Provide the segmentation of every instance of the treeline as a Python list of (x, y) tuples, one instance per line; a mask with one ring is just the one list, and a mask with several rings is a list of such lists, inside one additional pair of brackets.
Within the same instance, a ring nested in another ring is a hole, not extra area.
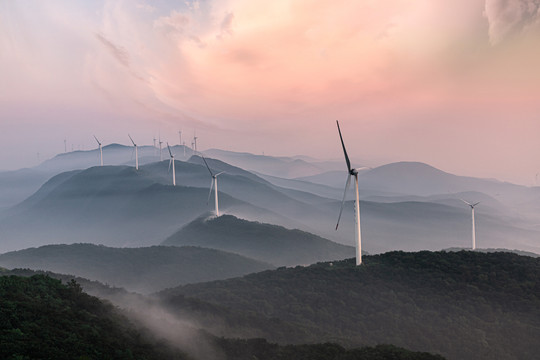
[[(295, 335), (289, 338), (298, 341), (333, 341), (349, 347), (389, 343), (409, 349), (439, 353), (452, 359), (498, 359), (535, 358), (540, 350), (540, 259), (507, 253), (447, 252), (423, 252), (416, 253), (394, 252), (373, 256), (365, 256), (363, 266), (356, 267), (352, 259), (330, 263), (320, 263), (307, 267), (285, 268), (248, 275), (242, 278), (188, 285), (162, 292), (161, 298), (174, 309), (174, 303), (189, 298), (195, 298), (230, 312), (215, 313), (215, 323), (223, 324), (221, 331), (234, 331), (234, 320), (237, 315), (252, 327), (255, 334), (259, 329), (270, 341), (282, 341), (288, 332)], [(282, 332), (272, 331), (278, 324), (285, 324)]]
[(43, 275), (37, 275), (30, 277), (0, 276), (0, 358), (9, 360), (40, 359), (70, 360), (81, 359), (187, 359), (186, 355), (148, 336), (143, 336), (130, 321), (118, 312), (113, 306), (83, 292), (79, 284), (74, 281), (65, 286), (58, 280)]
[[(143, 360), (164, 359), (198, 359), (193, 354), (189, 355), (168, 342), (159, 339), (128, 319), (115, 307), (83, 292), (81, 286), (72, 279), (67, 285), (55, 279), (42, 275), (24, 277), (9, 275), (3, 272), (0, 277), (0, 358), (8, 360), (49, 359), (61, 360), (84, 359), (139, 359)], [(442, 360), (442, 356), (413, 352), (389, 345), (349, 350), (335, 344), (320, 344), (289, 346), (282, 346), (270, 343), (263, 339), (235, 340), (215, 337), (202, 330), (199, 335), (202, 340), (200, 344), (207, 344), (213, 348), (212, 359), (200, 358), (206, 360), (240, 360), (247, 359), (272, 360), (301, 359), (320, 360), (377, 360), (384, 359), (407, 360)]]

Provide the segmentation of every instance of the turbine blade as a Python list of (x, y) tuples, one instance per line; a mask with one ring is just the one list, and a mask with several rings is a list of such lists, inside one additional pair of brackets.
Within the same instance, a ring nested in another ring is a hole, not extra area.
[(461, 201), (470, 206), (472, 206), (472, 204), (462, 199), (460, 199)]
[(128, 135), (128, 136), (133, 144), (135, 147), (136, 145), (135, 143), (129, 134)]
[(167, 147), (171, 158), (173, 158), (173, 156), (169, 145), (167, 142)]
[(100, 142), (95, 135), (93, 135), (95, 139), (99, 146), (100, 145), (102, 144)]
[(201, 155), (202, 158), (207, 168), (211, 175), (211, 176), (215, 176), (214, 175), (210, 169), (204, 157), (204, 156)]
[(473, 204), (470, 206), (474, 207), (480, 203), (481, 202), (478, 202)]
[(174, 159), (170, 158), (168, 169), (168, 172), (170, 172), (171, 164), (173, 160)]
[(349, 158), (347, 154), (346, 150), (342, 136), (339, 125), (339, 122), (336, 120), (337, 125), (343, 150), (349, 173), (352, 171), (351, 166)]
[(218, 173), (212, 176), (216, 177), (219, 176), (221, 174), (225, 173), (225, 171), (222, 171)]
[(348, 175), (343, 197), (341, 204), (341, 206), (337, 222), (335, 230), (337, 230), (339, 225), (339, 223), (342, 213), (346, 196), (348, 190), (350, 185), (351, 179), (351, 175)]
[(209, 192), (208, 198), (207, 201), (207, 205), (208, 205), (211, 195), (213, 188), (214, 182), (214, 178), (212, 178), (211, 185)]

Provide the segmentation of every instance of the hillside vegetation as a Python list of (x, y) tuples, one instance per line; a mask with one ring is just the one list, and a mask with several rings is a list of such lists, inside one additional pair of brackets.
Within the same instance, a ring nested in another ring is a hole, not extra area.
[[(381, 346), (349, 350), (335, 344), (319, 344), (296, 346), (281, 346), (267, 342), (263, 339), (235, 340), (214, 337), (200, 332), (194, 343), (211, 348), (202, 349), (206, 356), (188, 355), (164, 340), (159, 340), (145, 329), (131, 322), (114, 307), (82, 292), (80, 285), (72, 280), (65, 286), (58, 280), (42, 275), (35, 275), (30, 277), (8, 276), (0, 276), (0, 358), (8, 360), (45, 359), (65, 360), (80, 359), (123, 359), (158, 360), (164, 359), (237, 360), (257, 359), (262, 360), (310, 359), (315, 360), (374, 360), (385, 359), (408, 360), (442, 360), (442, 357), (424, 353), (416, 353), (392, 346)], [(190, 348), (190, 353), (198, 351)]]
[(177, 350), (173, 351), (155, 341), (145, 339), (126, 318), (117, 312), (112, 306), (82, 292), (80, 287), (75, 281), (66, 286), (54, 279), (39, 275), (27, 278), (12, 276), (0, 276), (0, 358), (12, 360), (27, 359), (53, 359), (57, 360), (90, 359), (184, 359), (188, 358)]
[[(349, 346), (370, 345), (389, 343), (415, 350), (440, 353), (451, 359), (533, 359), (540, 351), (540, 259), (507, 253), (447, 252), (423, 252), (414, 253), (393, 252), (375, 256), (366, 256), (363, 266), (356, 267), (352, 259), (330, 263), (320, 263), (308, 267), (282, 268), (230, 280), (188, 285), (160, 293), (162, 299), (173, 306), (180, 297), (193, 297), (230, 311), (232, 319), (238, 313), (266, 317), (267, 321), (244, 319), (253, 327), (264, 327), (266, 332), (272, 331), (270, 324), (288, 324), (281, 330), (268, 335), (270, 340), (282, 341), (289, 331), (297, 331), (289, 338), (295, 341), (336, 341)], [(226, 325), (234, 328), (233, 320), (225, 321)]]

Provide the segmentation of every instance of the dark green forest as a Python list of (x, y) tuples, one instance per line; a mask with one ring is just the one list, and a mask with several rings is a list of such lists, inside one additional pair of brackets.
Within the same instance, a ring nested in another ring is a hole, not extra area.
[(65, 286), (58, 280), (40, 275), (30, 277), (0, 276), (0, 358), (8, 360), (39, 359), (71, 360), (76, 359), (187, 359), (182, 353), (138, 332), (134, 326), (110, 304), (104, 302), (83, 292), (79, 284), (74, 281)]
[(388, 343), (415, 350), (442, 354), (451, 359), (531, 359), (540, 354), (540, 259), (508, 253), (450, 252), (433, 252), (424, 251), (416, 253), (392, 252), (374, 256), (365, 256), (363, 266), (355, 267), (353, 259), (328, 263), (319, 263), (308, 267), (282, 268), (228, 280), (188, 285), (159, 293), (163, 302), (172, 308), (181, 309), (187, 299), (200, 299), (202, 309), (214, 304), (213, 315), (207, 322), (218, 324), (215, 331), (232, 332), (239, 326), (249, 328), (251, 333), (261, 332), (269, 341), (288, 342), (312, 342), (331, 341), (350, 347)]
[(270, 343), (263, 339), (236, 340), (215, 337), (203, 331), (199, 331), (200, 343), (212, 347), (212, 358), (189, 355), (151, 334), (140, 326), (131, 322), (121, 311), (110, 304), (83, 292), (81, 286), (73, 280), (66, 284), (47, 276), (37, 275), (26, 277), (7, 275), (9, 271), (1, 271), (0, 282), (0, 358), (8, 360), (51, 359), (57, 360), (68, 359), (171, 359), (238, 360), (248, 359), (271, 360), (305, 359), (318, 360), (442, 360), (442, 357), (425, 353), (413, 352), (389, 345), (351, 349), (346, 349), (339, 345), (330, 343), (305, 345), (285, 346)]

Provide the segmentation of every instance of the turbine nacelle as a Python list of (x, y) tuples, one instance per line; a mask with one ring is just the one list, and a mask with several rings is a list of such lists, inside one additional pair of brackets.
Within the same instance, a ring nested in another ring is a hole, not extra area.
[(481, 202), (479, 202), (472, 204), (462, 199), (459, 199), (463, 202), (471, 207), (471, 209), (475, 209), (473, 208), (480, 203)]

